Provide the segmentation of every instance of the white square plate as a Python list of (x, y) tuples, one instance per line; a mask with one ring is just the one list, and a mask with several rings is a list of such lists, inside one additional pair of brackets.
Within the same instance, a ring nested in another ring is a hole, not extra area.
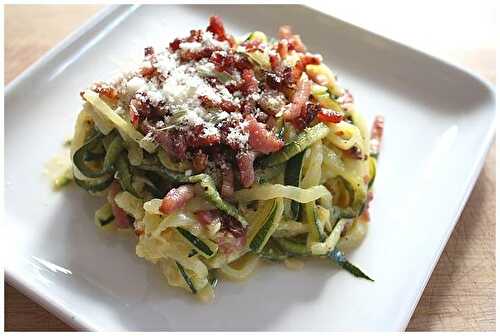
[[(425, 285), (457, 220), (480, 170), (494, 132), (495, 107), (494, 92), (488, 84), (469, 73), (434, 58), (305, 7), (294, 6), (124, 6), (108, 8), (9, 85), (5, 93), (6, 243), (7, 256), (6, 273), (9, 282), (77, 328), (98, 330), (404, 330)], [(361, 247), (350, 255), (351, 260), (375, 279), (374, 283), (357, 279), (325, 262), (308, 262), (302, 271), (289, 271), (281, 265), (266, 265), (246, 283), (222, 282), (216, 292), (216, 301), (211, 305), (200, 304), (181, 291), (168, 286), (156, 267), (135, 256), (133, 239), (98, 232), (93, 223), (93, 214), (99, 201), (73, 186), (60, 193), (54, 193), (42, 173), (45, 162), (60, 150), (64, 137), (71, 133), (80, 104), (79, 91), (97, 79), (107, 78), (116, 69), (111, 60), (141, 54), (144, 46), (161, 43), (165, 45), (175, 37), (188, 34), (189, 29), (206, 27), (209, 15), (221, 15), (230, 33), (237, 35), (258, 29), (275, 36), (279, 25), (291, 24), (300, 34), (311, 51), (321, 53), (345, 86), (353, 92), (359, 109), (370, 122), (375, 114), (385, 114), (387, 126), (379, 165), (369, 233)]]

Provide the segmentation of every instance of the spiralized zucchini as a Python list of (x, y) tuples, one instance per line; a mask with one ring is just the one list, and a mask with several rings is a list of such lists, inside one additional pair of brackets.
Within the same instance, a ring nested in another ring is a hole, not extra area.
[[(170, 85), (170, 74), (153, 83), (149, 78), (164, 70), (148, 68), (150, 58), (135, 75), (136, 83), (127, 76), (118, 84), (91, 87), (83, 92), (84, 105), (78, 116), (71, 145), (72, 175), (67, 178), (93, 194), (106, 196), (106, 202), (95, 213), (95, 225), (103, 230), (124, 229), (137, 234), (136, 255), (159, 266), (169, 285), (184, 289), (204, 301), (213, 300), (217, 276), (239, 281), (248, 278), (263, 260), (282, 261), (291, 268), (301, 268), (305, 257), (327, 258), (356, 276), (372, 280), (347, 260), (344, 253), (358, 246), (368, 232), (368, 206), (376, 173), (381, 130), (377, 132), (376, 153), (370, 152), (371, 138), (363, 118), (354, 105), (351, 94), (341, 86), (333, 72), (315, 55), (303, 53), (300, 38), (284, 30), (282, 40), (269, 39), (263, 32), (254, 32), (236, 40), (235, 54), (246, 58), (232, 68), (251, 67), (240, 74), (228, 73), (223, 62), (212, 70), (207, 61), (204, 68), (196, 68), (197, 80), (209, 79), (212, 87), (231, 85), (221, 102), (211, 101), (209, 89), (205, 88), (183, 92), (168, 92), (170, 98), (160, 101)], [(202, 127), (188, 137), (169, 132), (190, 122), (197, 126), (214, 119), (213, 126), (219, 125), (221, 114), (239, 113), (224, 131)], [(261, 86), (272, 87), (272, 91), (244, 95), (233, 101), (226, 96), (243, 89), (262, 91)], [(205, 113), (181, 110), (182, 99), (201, 98), (190, 106)], [(191, 51), (178, 57), (195, 57), (198, 42), (182, 42)], [(222, 144), (217, 137), (235, 140), (234, 145)], [(201, 137), (205, 139), (199, 147), (188, 147)], [(257, 110), (261, 115), (243, 112), (243, 107)], [(146, 92), (150, 85), (159, 85), (156, 92)], [(216, 47), (225, 43), (218, 38), (212, 41)], [(252, 77), (266, 84), (253, 86)], [(171, 44), (168, 53), (173, 53), (176, 44)], [(254, 169), (243, 170), (250, 163)]]

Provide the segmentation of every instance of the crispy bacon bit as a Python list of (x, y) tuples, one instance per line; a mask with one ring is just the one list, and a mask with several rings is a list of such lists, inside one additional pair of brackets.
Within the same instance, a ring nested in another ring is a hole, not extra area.
[(180, 47), (180, 43), (182, 43), (182, 42), (179, 38), (175, 38), (169, 45), (170, 50), (173, 52), (177, 51)]
[(367, 221), (369, 221), (370, 220), (369, 209), (370, 204), (373, 199), (373, 192), (371, 191), (369, 191), (367, 195), (367, 202), (364, 209), (362, 215), (361, 213), (360, 219)]
[(190, 61), (198, 61), (204, 58), (210, 58), (215, 49), (211, 48), (205, 48), (198, 51), (194, 51), (184, 50), (183, 49), (180, 55), (181, 60), (185, 62)]
[(157, 75), (158, 74), (156, 68), (152, 66), (146, 66), (148, 67), (143, 67), (140, 71), (140, 73), (142, 76), (147, 78), (151, 78)]
[(215, 64), (215, 70), (219, 72), (226, 72), (230, 73), (234, 70), (237, 60), (235, 56), (236, 55), (224, 53), (226, 54), (224, 54), (220, 52), (213, 52), (210, 58), (210, 61)]
[(256, 102), (252, 99), (249, 98), (244, 100), (241, 103), (240, 111), (243, 116), (245, 116), (251, 114), (255, 111), (256, 107)]
[(317, 65), (321, 64), (321, 56), (317, 55), (309, 54), (310, 53), (303, 55), (295, 65), (293, 69), (293, 77), (296, 81), (297, 80), (299, 79), (306, 68), (306, 66), (311, 64), (313, 65)]
[(169, 131), (162, 131), (153, 129), (153, 137), (156, 142), (168, 153), (172, 155), (176, 158), (183, 161), (186, 157), (187, 144), (186, 139), (183, 133), (179, 131), (174, 129)]
[(221, 169), (222, 177), (221, 189), (221, 194), (223, 198), (229, 198), (233, 195), (234, 191), (234, 173), (231, 165), (227, 164), (222, 165)]
[(282, 79), (278, 74), (271, 72), (267, 72), (265, 75), (265, 80), (267, 85), (272, 89), (277, 90), (281, 88), (282, 84)]
[(213, 33), (216, 39), (220, 41), (229, 40), (229, 38), (226, 34), (224, 26), (222, 21), (220, 17), (216, 16), (211, 16), (209, 19), (209, 25), (206, 30)]
[(244, 236), (246, 232), (246, 230), (245, 229), (240, 222), (233, 217), (228, 215), (224, 213), (223, 212), (221, 216), (222, 220), (222, 226), (221, 230), (230, 232), (235, 238), (245, 237)]
[(296, 35), (292, 34), (292, 30), (290, 26), (286, 25), (279, 28), (279, 32), (278, 35), (280, 40), (285, 40), (288, 42), (288, 46), (287, 46), (289, 50), (295, 50), (298, 52), (303, 52), (305, 51), (305, 47), (301, 40), (299, 35)]
[(308, 126), (320, 112), (322, 110), (320, 105), (315, 103), (307, 102), (303, 107), (301, 111), (301, 115), (297, 118), (291, 121), (296, 129), (301, 130), (302, 130)]
[(280, 65), (280, 56), (274, 53), (270, 53), (269, 55), (271, 67), (272, 70), (275, 71), (279, 70)]
[(283, 39), (279, 41), (277, 47), (277, 51), (281, 58), (284, 59), (288, 54), (288, 43), (286, 39)]
[(264, 153), (266, 154), (280, 150), (284, 145), (283, 141), (281, 139), (277, 138), (275, 134), (267, 130), (264, 124), (258, 122), (253, 115), (247, 115), (245, 118), (248, 124), (247, 128), (249, 132), (249, 137), (248, 142), (252, 149), (258, 152)]
[(254, 170), (253, 163), (255, 159), (255, 152), (241, 152), (236, 155), (236, 163), (237, 163), (240, 175), (240, 180), (241, 184), (245, 187), (250, 187), (253, 183), (255, 179), (255, 174)]
[(299, 81), (295, 94), (293, 95), (292, 102), (290, 109), (285, 112), (284, 116), (285, 120), (289, 121), (294, 119), (300, 116), (303, 107), (305, 103), (309, 98), (311, 91), (311, 85), (312, 87), (311, 81), (306, 79)]
[(222, 101), (219, 105), (220, 108), (224, 111), (229, 112), (233, 112), (237, 111), (238, 107), (238, 106), (234, 104), (230, 101), (226, 100), (222, 100)]
[(254, 75), (254, 74), (253, 70), (249, 69), (244, 69), (241, 76), (242, 77), (242, 81), (240, 85), (240, 89), (241, 91), (245, 96), (253, 93), (257, 92), (258, 88), (258, 82)]
[(208, 164), (208, 155), (199, 150), (194, 156), (193, 161), (192, 159), (193, 168), (196, 173), (199, 173), (205, 170)]
[(333, 110), (327, 109), (321, 109), (317, 116), (318, 120), (324, 122), (338, 123), (343, 120), (343, 115)]
[(91, 89), (102, 97), (108, 98), (109, 99), (114, 102), (115, 102), (119, 99), (118, 91), (114, 88), (106, 84), (102, 84), (98, 83), (93, 85)]
[(289, 44), (288, 48), (292, 50), (294, 50), (298, 52), (304, 52), (305, 50), (305, 46), (301, 40), (300, 36), (298, 35), (293, 35), (289, 40)]
[(208, 96), (203, 95), (198, 97), (199, 101), (200, 100), (201, 105), (205, 108), (213, 108), (217, 107), (217, 103), (210, 99)]
[(259, 39), (253, 39), (255, 40), (248, 41), (244, 43), (244, 46), (247, 52), (251, 52), (256, 51), (258, 50), (263, 51), (262, 45), (262, 41)]
[(242, 72), (246, 69), (252, 69), (252, 63), (245, 57), (241, 57), (241, 56), (236, 58), (235, 67), (241, 72)]
[(165, 214), (169, 214), (185, 206), (189, 200), (195, 196), (194, 189), (193, 185), (182, 185), (178, 187), (171, 189), (164, 197), (161, 205), (159, 210)]
[(221, 223), (221, 231), (225, 231), (229, 233), (236, 238), (241, 238), (245, 236), (246, 230), (235, 218), (228, 215), (217, 209), (212, 210), (202, 210), (195, 212), (195, 216), (198, 221), (204, 226), (212, 224), (214, 221), (219, 220)]
[(184, 133), (183, 132), (186, 143), (186, 146), (190, 148), (196, 149), (207, 146), (211, 146), (216, 145), (220, 143), (221, 139), (220, 135), (216, 134), (208, 134), (210, 135), (205, 134), (205, 127), (202, 125), (197, 125), (192, 128), (190, 132)]
[(130, 100), (129, 109), (129, 114), (131, 121), (135, 127), (137, 127), (141, 119), (145, 119), (150, 114), (151, 110), (150, 105), (146, 103), (139, 99), (134, 98)]
[(118, 206), (114, 200), (115, 196), (122, 191), (120, 184), (115, 180), (111, 185), (109, 189), (108, 196), (107, 198), (109, 203), (110, 203), (112, 208), (112, 212), (115, 218), (115, 222), (117, 227), (122, 229), (126, 229), (130, 227), (132, 223), (130, 218), (124, 210)]
[(153, 55), (155, 53), (154, 48), (150, 46), (151, 47), (146, 47), (144, 50), (144, 55), (145, 57)]
[(374, 120), (371, 131), (370, 149), (370, 153), (373, 155), (378, 155), (380, 148), (381, 143), (384, 129), (384, 117), (380, 115), (377, 115)]
[(229, 112), (234, 112), (238, 110), (238, 106), (228, 100), (223, 100), (219, 103), (216, 102), (210, 99), (209, 97), (205, 96), (199, 96), (199, 100), (200, 100), (202, 106), (206, 108), (217, 108), (217, 107), (224, 111)]

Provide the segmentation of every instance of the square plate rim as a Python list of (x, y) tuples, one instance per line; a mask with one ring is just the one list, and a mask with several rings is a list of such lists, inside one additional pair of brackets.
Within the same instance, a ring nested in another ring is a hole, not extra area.
[[(111, 16), (119, 12), (128, 12), (132, 13), (144, 5), (132, 4), (123, 4), (119, 5), (108, 5), (99, 11), (43, 55), (5, 86), (4, 99), (11, 95), (21, 83), (29, 79), (32, 74), (45, 66), (73, 44), (108, 19), (117, 20)], [(480, 146), (474, 167), (467, 177), (467, 185), (454, 214), (451, 225), (448, 225), (446, 232), (442, 237), (439, 247), (435, 252), (432, 263), (428, 268), (426, 276), (418, 289), (411, 308), (400, 322), (398, 330), (404, 332), (442, 253), (461, 215), (484, 164), (485, 159), (493, 140), (496, 129), (496, 111), (492, 110), (492, 122), (486, 131), (486, 135)], [(49, 294), (36, 290), (29, 280), (25, 280), (17, 274), (15, 269), (9, 269), (6, 265), (4, 272), (6, 282), (52, 313), (66, 323), (75, 329), (89, 331), (98, 331), (97, 327), (92, 324), (87, 318), (82, 318), (73, 314), (71, 310), (67, 308)], [(496, 106), (495, 87), (481, 76), (462, 66), (436, 56), (385, 36), (374, 32), (309, 6), (299, 4), (298, 7), (337, 21), (344, 25), (361, 33), (389, 42), (395, 47), (402, 48), (432, 60), (470, 77), (484, 87), (488, 92), (494, 105)]]

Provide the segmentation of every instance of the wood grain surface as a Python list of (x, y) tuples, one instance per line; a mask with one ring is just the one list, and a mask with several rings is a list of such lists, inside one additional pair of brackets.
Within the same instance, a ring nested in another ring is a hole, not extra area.
[[(495, 212), (496, 182), (495, 168), (496, 164), (495, 145), (493, 145), (488, 154), (485, 165), (468, 202), (429, 282), (408, 326), (408, 330), (417, 331), (495, 331), (495, 227), (496, 221)], [(5, 83), (8, 83), (67, 35), (77, 28), (102, 7), (97, 5), (72, 5), (28, 6), (5, 6)], [(5, 329), (12, 331), (53, 331), (72, 330), (71, 328), (11, 286), (5, 284)], [(474, 48), (427, 50), (467, 67), (495, 84), (495, 44)]]

